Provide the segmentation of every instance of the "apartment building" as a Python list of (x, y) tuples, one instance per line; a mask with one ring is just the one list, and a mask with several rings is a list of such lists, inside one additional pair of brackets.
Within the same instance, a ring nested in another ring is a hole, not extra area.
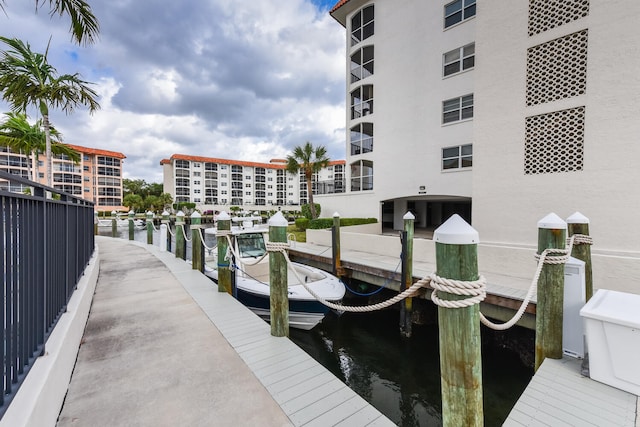
[[(193, 202), (202, 210), (228, 210), (229, 206), (241, 206), (248, 210), (258, 210), (273, 206), (288, 206), (297, 207), (308, 202), (306, 183), (302, 174), (293, 175), (286, 172), (286, 161), (282, 159), (274, 159), (267, 163), (253, 162), (177, 154), (173, 154), (169, 159), (162, 159), (160, 164), (163, 168), (163, 179), (164, 191), (172, 195), (175, 202)], [(344, 160), (333, 161), (313, 177), (313, 194), (332, 194), (344, 192)]]
[[(94, 202), (96, 211), (107, 211), (127, 209), (123, 206), (122, 162), (126, 155), (117, 152), (74, 145), (67, 145), (81, 154), (80, 162), (76, 164), (67, 157), (62, 155), (54, 155), (52, 159), (53, 175), (53, 187), (68, 193)], [(37, 158), (30, 156), (31, 165), (30, 166), (26, 155), (12, 152), (10, 148), (0, 146), (0, 170), (10, 173), (45, 184), (47, 174), (45, 157), (41, 155)], [(8, 190), (20, 192), (25, 190), (20, 186), (13, 186)]]
[(378, 216), (386, 227), (402, 228), (402, 215), (408, 210), (415, 212), (417, 227), (436, 227), (454, 213), (459, 213), (477, 229), (484, 242), (529, 244), (536, 241), (536, 222), (552, 211), (565, 218), (578, 210), (589, 218), (599, 248), (638, 255), (640, 229), (623, 225), (633, 223), (640, 206), (637, 184), (640, 174), (636, 161), (640, 156), (640, 120), (636, 119), (640, 106), (640, 2), (633, 0), (501, 1), (471, 0), (440, 1), (340, 0), (329, 13), (346, 29), (345, 79), (347, 83), (346, 128), (346, 193), (317, 198), (325, 206), (346, 216)]

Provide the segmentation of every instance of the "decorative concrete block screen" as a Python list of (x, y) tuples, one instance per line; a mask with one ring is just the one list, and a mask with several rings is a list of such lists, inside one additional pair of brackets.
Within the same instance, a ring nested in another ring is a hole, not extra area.
[(524, 166), (524, 171), (526, 175), (537, 174), (579, 171), (583, 170), (584, 126), (585, 118), (585, 106), (533, 116), (526, 118), (526, 132)]
[(588, 32), (587, 29), (529, 48), (527, 52), (527, 88), (526, 101), (529, 106), (584, 94), (586, 90), (587, 58), (587, 40)]
[(541, 33), (548, 30), (587, 16), (589, 13), (589, 0), (529, 0), (529, 7), (528, 32), (529, 36)]

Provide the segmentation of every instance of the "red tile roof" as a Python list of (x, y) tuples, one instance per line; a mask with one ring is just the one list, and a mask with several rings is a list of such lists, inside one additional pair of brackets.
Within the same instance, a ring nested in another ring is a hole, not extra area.
[(349, 1), (350, 0), (341, 0), (337, 2), (330, 11), (330, 13), (332, 13), (341, 7)]
[(118, 152), (99, 149), (91, 148), (80, 146), (69, 144), (65, 144), (75, 150), (82, 153), (96, 155), (100, 155), (123, 159), (127, 157), (122, 153)]

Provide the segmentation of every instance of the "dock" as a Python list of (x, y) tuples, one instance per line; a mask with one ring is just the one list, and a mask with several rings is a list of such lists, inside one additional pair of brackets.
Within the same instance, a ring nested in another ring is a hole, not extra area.
[(267, 324), (226, 293), (220, 293), (210, 280), (173, 255), (154, 246), (118, 239), (97, 237), (100, 259), (100, 273), (89, 318), (58, 425), (197, 425), (392, 426), (392, 422), (287, 338), (272, 337)]

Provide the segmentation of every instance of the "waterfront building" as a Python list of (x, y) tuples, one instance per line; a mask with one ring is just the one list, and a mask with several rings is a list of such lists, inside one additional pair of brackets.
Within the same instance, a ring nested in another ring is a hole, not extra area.
[(640, 156), (640, 121), (637, 117), (640, 105), (640, 28), (640, 1), (622, 0), (613, 3), (584, 0), (556, 1), (504, 1), (460, 0), (450, 1), (340, 0), (329, 13), (346, 29), (346, 193), (317, 197), (320, 204), (345, 216), (377, 216), (385, 227), (402, 228), (402, 216), (410, 209), (416, 216), (416, 227), (437, 227), (453, 213), (458, 213), (476, 228), (485, 243), (536, 244), (536, 222), (552, 211), (565, 218), (578, 210), (591, 220), (591, 230), (600, 250), (638, 255), (640, 232), (633, 224), (640, 206), (636, 183), (640, 181), (640, 170), (635, 163)]
[[(118, 152), (67, 144), (71, 148), (80, 153), (80, 161), (77, 165), (66, 156), (60, 155), (53, 155), (52, 161), (53, 173), (53, 188), (94, 202), (96, 211), (117, 211), (127, 209), (123, 206), (122, 161), (127, 156)], [(46, 184), (47, 167), (44, 155), (38, 157), (30, 156), (31, 164), (29, 168), (27, 155), (12, 152), (9, 147), (0, 147), (0, 170), (20, 176), (26, 179), (33, 179), (42, 184)], [(21, 186), (11, 185), (10, 191), (21, 192), (26, 189)], [(9, 184), (3, 183), (6, 188)]]
[[(297, 176), (286, 172), (286, 159), (273, 159), (268, 163), (264, 163), (178, 154), (173, 154), (170, 158), (161, 160), (160, 164), (163, 168), (163, 179), (164, 191), (172, 196), (175, 202), (194, 202), (199, 210), (228, 210), (230, 206), (237, 206), (249, 211), (269, 209), (273, 206), (287, 206), (293, 209), (299, 209), (301, 204), (307, 204), (307, 192), (306, 183), (302, 171)], [(312, 178), (314, 195), (343, 193), (345, 187), (344, 168), (344, 160), (330, 161), (328, 165)]]

